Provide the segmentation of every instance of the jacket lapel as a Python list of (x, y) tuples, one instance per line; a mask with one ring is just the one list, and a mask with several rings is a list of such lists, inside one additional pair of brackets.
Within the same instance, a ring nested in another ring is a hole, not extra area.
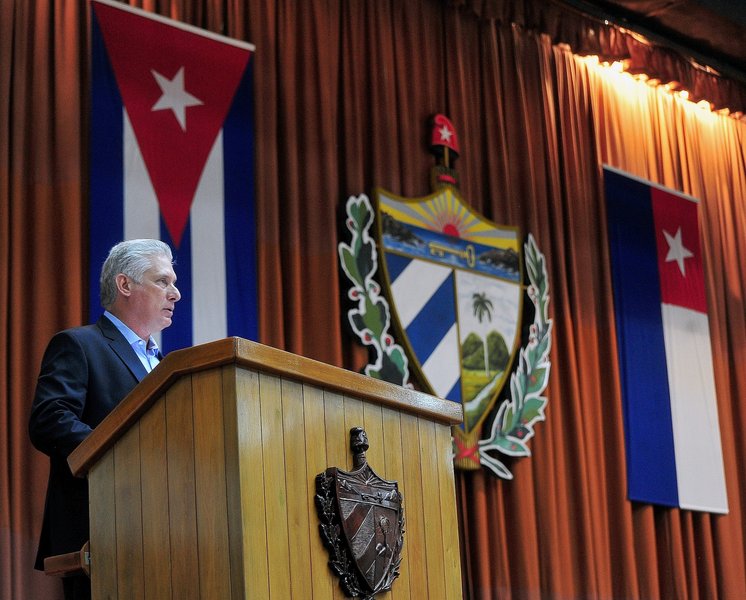
[(147, 371), (135, 352), (121, 333), (111, 321), (106, 317), (102, 315), (99, 319), (97, 323), (103, 334), (109, 341), (109, 345), (115, 353), (127, 367), (139, 382), (147, 375)]

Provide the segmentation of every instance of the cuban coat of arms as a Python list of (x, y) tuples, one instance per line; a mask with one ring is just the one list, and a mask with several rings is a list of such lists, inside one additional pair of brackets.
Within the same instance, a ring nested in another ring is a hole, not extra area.
[[(375, 215), (366, 197), (349, 198), (347, 226), (353, 236), (351, 244), (339, 244), (342, 267), (353, 284), (348, 296), (358, 303), (347, 315), (361, 342), (375, 348), (375, 358), (365, 373), (406, 385), (410, 371), (420, 386), (434, 395), (462, 404), (465, 421), (453, 431), (455, 466), (472, 470), (486, 465), (501, 477), (513, 478), (508, 468), (488, 452), (494, 450), (513, 456), (529, 455), (526, 442), (533, 434), (533, 423), (543, 419), (546, 399), (541, 395), (548, 381), (551, 321), (547, 317), (548, 290), (544, 258), (537, 250), (532, 235), (524, 245), (517, 228), (495, 224), (473, 211), (462, 198), (453, 164), (459, 152), (455, 129), (446, 117), (438, 114), (434, 119), (430, 147), (438, 159), (432, 177), (434, 192), (422, 198), (404, 198), (380, 189), (375, 191)], [(535, 310), (526, 347), (520, 348), (524, 298), (524, 248), (530, 282), (527, 288)], [(509, 380), (509, 394), (496, 412), (492, 409)], [(488, 438), (482, 439), (483, 426), (491, 414), (492, 421)], [(372, 278), (380, 263), (380, 281), (386, 297)], [(377, 244), (373, 244), (369, 231), (375, 219)], [(399, 345), (387, 330), (394, 327)], [(520, 356), (518, 367), (513, 369), (516, 356)]]

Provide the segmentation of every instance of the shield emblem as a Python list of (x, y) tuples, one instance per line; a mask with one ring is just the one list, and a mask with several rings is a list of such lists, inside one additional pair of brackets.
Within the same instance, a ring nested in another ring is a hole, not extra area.
[(372, 470), (365, 459), (365, 452), (368, 447), (367, 436), (362, 428), (352, 428), (351, 433), (355, 470), (350, 472), (333, 467), (318, 475), (316, 479), (316, 503), (319, 514), (322, 538), (330, 553), (330, 566), (340, 577), (340, 583), (348, 595), (371, 598), (376, 594), (390, 589), (395, 578), (399, 576), (400, 555), (403, 544), (404, 522), (402, 499), (397, 482), (383, 479)]
[(509, 377), (512, 362), (520, 343), (520, 326), (523, 300), (522, 263), (522, 246), (517, 228), (497, 225), (474, 212), (464, 203), (457, 189), (451, 185), (442, 185), (432, 195), (414, 199), (401, 198), (383, 190), (375, 190), (379, 249), (382, 255), (383, 284), (389, 298), (396, 328), (410, 358), (410, 365), (431, 394), (463, 404), (464, 422), (455, 432), (456, 436), (476, 447), (481, 425)]
[(337, 491), (336, 497), (344, 535), (353, 556), (356, 567), (372, 591), (377, 589), (384, 582), (391, 566), (399, 535), (399, 515), (401, 508), (401, 502), (396, 484), (379, 478), (367, 468), (360, 472), (337, 471), (336, 485)]

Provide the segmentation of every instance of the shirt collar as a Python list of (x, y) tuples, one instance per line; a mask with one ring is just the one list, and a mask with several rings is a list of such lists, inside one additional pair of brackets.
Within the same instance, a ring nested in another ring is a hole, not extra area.
[[(145, 342), (134, 331), (118, 318), (107, 310), (103, 313), (116, 327), (122, 334), (131, 346)], [(154, 338), (150, 336), (147, 342), (146, 351), (153, 355), (157, 355), (159, 348)]]

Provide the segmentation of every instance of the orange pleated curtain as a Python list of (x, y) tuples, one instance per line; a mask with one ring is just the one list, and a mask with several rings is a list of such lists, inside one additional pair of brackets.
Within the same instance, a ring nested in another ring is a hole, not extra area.
[[(510, 464), (516, 478), (505, 482), (484, 471), (457, 474), (465, 597), (483, 599), (746, 599), (744, 515), (746, 402), (746, 167), (744, 159), (744, 124), (597, 66), (572, 51), (643, 56), (652, 70), (669, 68), (674, 57), (630, 40), (612, 27), (587, 22), (559, 2), (445, 1), (249, 0), (148, 0), (131, 4), (254, 44), (260, 342), (357, 371), (368, 359), (345, 327), (346, 284), (338, 274), (337, 247), (345, 199), (380, 186), (403, 196), (427, 195), (432, 158), (426, 149), (427, 118), (439, 111), (448, 114), (458, 129), (462, 152), (457, 164), (464, 198), (487, 218), (531, 232), (547, 259), (554, 327), (546, 421), (537, 425), (531, 457)], [(52, 332), (86, 321), (87, 258), (87, 173), (89, 89), (89, 10), (84, 2), (2, 0), (0, 10), (0, 465), (0, 599), (60, 598), (59, 583), (31, 570), (46, 487), (46, 460), (27, 441), (26, 422), (41, 354)], [(709, 312), (730, 513), (724, 516), (651, 507), (627, 501), (621, 403), (600, 165), (604, 163), (699, 198)], [(732, 85), (692, 71), (690, 80), (720, 103), (740, 101)]]

